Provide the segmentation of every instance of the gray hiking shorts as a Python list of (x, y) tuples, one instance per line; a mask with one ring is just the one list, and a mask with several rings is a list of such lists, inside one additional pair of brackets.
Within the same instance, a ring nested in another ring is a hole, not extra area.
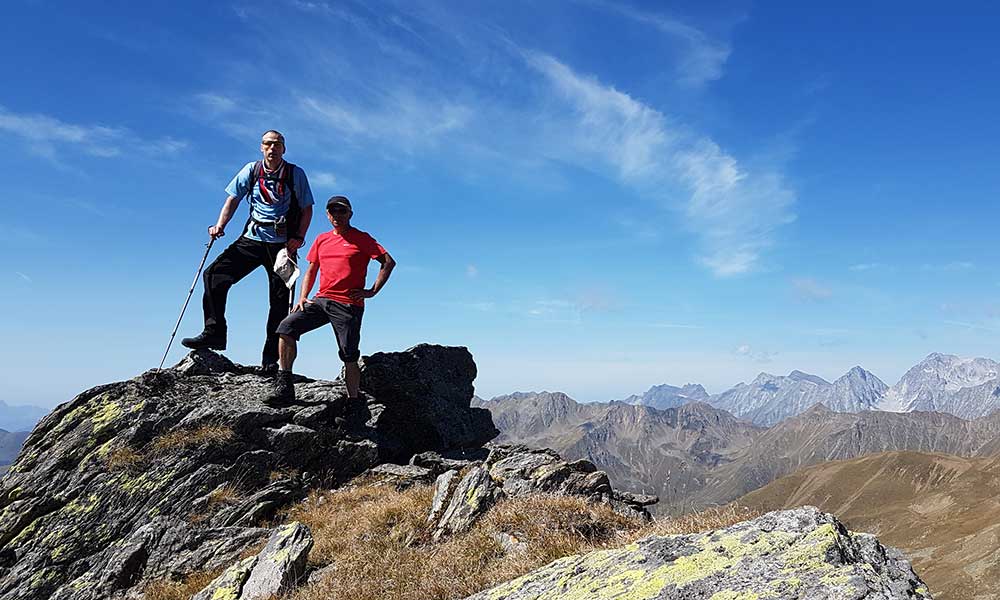
[(339, 346), (339, 356), (344, 363), (356, 362), (360, 357), (360, 331), (364, 307), (341, 303), (327, 298), (315, 297), (313, 303), (305, 305), (304, 310), (293, 312), (283, 319), (277, 329), (278, 335), (287, 335), (298, 341), (301, 335), (321, 327), (328, 323), (332, 326)]

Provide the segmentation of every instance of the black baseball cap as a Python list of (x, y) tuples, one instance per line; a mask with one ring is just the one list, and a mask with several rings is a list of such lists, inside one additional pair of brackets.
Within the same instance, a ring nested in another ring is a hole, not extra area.
[(351, 204), (347, 197), (337, 195), (339, 196), (334, 196), (329, 199), (326, 206), (328, 213), (335, 207), (345, 207), (350, 210), (352, 210)]

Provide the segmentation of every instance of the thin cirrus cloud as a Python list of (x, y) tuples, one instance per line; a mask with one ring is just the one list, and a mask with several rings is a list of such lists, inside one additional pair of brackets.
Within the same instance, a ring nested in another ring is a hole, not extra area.
[(793, 291), (797, 299), (806, 302), (821, 302), (830, 299), (834, 293), (830, 288), (816, 280), (811, 278), (796, 278), (791, 281)]
[(553, 138), (567, 141), (583, 160), (598, 161), (610, 167), (622, 182), (660, 200), (681, 214), (688, 228), (700, 241), (699, 262), (718, 276), (731, 276), (748, 272), (757, 266), (764, 251), (771, 246), (777, 229), (795, 220), (792, 210), (796, 195), (776, 170), (750, 171), (712, 140), (672, 121), (667, 115), (594, 78), (581, 75), (550, 55), (528, 52), (525, 56), (529, 65), (550, 83), (557, 96), (570, 106), (573, 121), (560, 123), (569, 133)]
[(777, 352), (773, 352), (752, 347), (750, 344), (741, 344), (734, 349), (733, 353), (757, 363), (768, 363), (772, 361)]
[[(606, 174), (652, 203), (657, 211), (669, 208), (696, 240), (692, 250), (698, 263), (719, 277), (740, 275), (758, 269), (767, 250), (774, 245), (778, 230), (794, 220), (795, 193), (777, 167), (748, 168), (707, 136), (632, 96), (573, 68), (550, 55), (519, 46), (513, 39), (483, 28), (483, 36), (470, 43), (465, 32), (471, 24), (456, 16), (428, 29), (443, 48), (451, 48), (459, 63), (503, 65), (466, 80), (447, 73), (448, 95), (425, 85), (417, 88), (397, 63), (375, 71), (378, 81), (365, 80), (355, 96), (328, 95), (316, 89), (294, 93), (299, 117), (312, 126), (331, 130), (347, 145), (378, 147), (381, 156), (416, 155), (428, 148), (461, 153), (464, 160), (489, 157), (484, 163), (490, 168), (503, 161), (545, 165), (563, 162)], [(719, 77), (730, 52), (728, 46), (677, 20), (601, 1), (592, 4), (684, 43), (677, 56), (691, 64), (701, 64), (699, 78), (703, 81)], [(491, 77), (501, 77), (506, 87), (513, 73), (522, 91), (516, 104), (506, 103), (493, 93)], [(204, 94), (200, 101), (216, 110), (232, 112), (233, 106), (226, 95)], [(418, 55), (420, 73), (445, 75), (431, 57)], [(307, 12), (327, 11), (323, 2), (298, 2), (295, 7)], [(656, 229), (645, 226), (635, 235), (655, 242)]]
[(337, 186), (338, 180), (335, 174), (328, 172), (316, 171), (310, 173), (309, 178), (310, 182), (314, 187), (333, 188)]
[(187, 146), (186, 142), (169, 137), (152, 140), (142, 139), (127, 128), (101, 125), (84, 125), (69, 123), (48, 115), (16, 113), (0, 105), (0, 131), (5, 131), (23, 140), (32, 153), (56, 161), (61, 151), (73, 149), (87, 155), (103, 158), (118, 156), (125, 151), (134, 151), (151, 156), (174, 152)]
[(590, 0), (591, 4), (655, 29), (679, 42), (685, 51), (679, 53), (680, 57), (676, 66), (679, 83), (686, 86), (696, 87), (721, 78), (724, 73), (724, 67), (731, 53), (731, 49), (728, 43), (711, 37), (699, 29), (674, 18), (665, 15), (643, 11), (621, 3), (606, 2), (599, 0)]
[(884, 264), (875, 262), (877, 263), (862, 263), (851, 265), (848, 269), (852, 271), (859, 272), (868, 271), (883, 268), (886, 266)]
[(443, 99), (422, 97), (404, 90), (398, 90), (379, 98), (371, 104), (351, 104), (313, 97), (306, 97), (301, 100), (301, 106), (309, 113), (341, 134), (360, 141), (372, 140), (385, 141), (392, 140), (400, 147), (411, 150), (426, 145), (432, 145), (444, 135), (462, 128), (472, 120), (474, 112), (470, 107)]
[(930, 264), (930, 263), (921, 265), (920, 270), (927, 272), (959, 272), (972, 270), (976, 267), (974, 263), (967, 261), (953, 261), (953, 262), (938, 264)]

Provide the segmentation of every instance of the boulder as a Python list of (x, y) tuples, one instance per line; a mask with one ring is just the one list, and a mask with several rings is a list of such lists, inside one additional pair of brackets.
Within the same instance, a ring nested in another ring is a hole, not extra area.
[(308, 554), (313, 545), (313, 538), (308, 528), (300, 523), (293, 522), (281, 526), (277, 529), (261, 552), (242, 589), (239, 600), (265, 600), (291, 589), (304, 578)]
[(541, 598), (566, 598), (656, 600), (690, 599), (743, 600), (758, 598), (828, 600), (915, 600), (931, 598), (926, 586), (898, 551), (883, 546), (871, 535), (850, 532), (836, 518), (811, 506), (798, 509), (775, 512), (720, 530), (697, 534), (649, 537), (627, 547), (562, 558), (525, 576), (473, 595), (465, 600), (535, 600)]
[(450, 496), (450, 501), (439, 522), (433, 536), (435, 540), (446, 534), (460, 533), (468, 530), (477, 519), (488, 511), (497, 501), (503, 497), (503, 492), (496, 484), (486, 469), (480, 466), (470, 470), (467, 475), (463, 478)]
[(657, 497), (630, 493), (613, 489), (606, 473), (597, 470), (594, 464), (587, 460), (563, 461), (557, 453), (549, 449), (535, 449), (520, 445), (490, 445), (491, 451), (485, 463), (491, 476), (502, 488), (506, 497), (513, 497), (541, 493), (570, 495), (583, 497), (591, 501), (609, 504), (618, 512), (625, 515), (650, 520), (651, 516), (645, 507), (659, 502)]
[(659, 501), (654, 497), (613, 490), (606, 474), (588, 461), (582, 460), (567, 462), (562, 460), (557, 453), (548, 449), (534, 449), (519, 445), (491, 445), (484, 464), (473, 466), (457, 485), (452, 485), (458, 471), (448, 471), (437, 478), (428, 523), (437, 523), (433, 536), (436, 541), (446, 535), (467, 531), (475, 521), (499, 500), (537, 494), (556, 494), (582, 497), (591, 502), (607, 504), (620, 514), (645, 520), (652, 519), (645, 507)]
[[(40, 421), (0, 483), (0, 600), (99, 599), (127, 597), (155, 578), (177, 579), (196, 571), (228, 567), (250, 545), (261, 542), (269, 532), (259, 526), (314, 488), (335, 486), (381, 463), (404, 462), (423, 452), (454, 452), (490, 439), (497, 433), (486, 410), (469, 408), (476, 368), (467, 349), (422, 345), (400, 353), (381, 353), (365, 359), (363, 404), (353, 407), (345, 423), (333, 420), (347, 394), (342, 382), (295, 377), (297, 404), (276, 409), (262, 403), (273, 381), (255, 368), (241, 366), (208, 349), (192, 352), (172, 369), (151, 370), (131, 380), (98, 386), (61, 405)], [(401, 377), (401, 381), (384, 381), (382, 377)]]
[(387, 406), (396, 409), (387, 416), (399, 441), (407, 447), (420, 447), (427, 450), (479, 447), (499, 435), (486, 408), (469, 408), (474, 391), (472, 384), (478, 371), (471, 355), (465, 347), (447, 347), (422, 344), (403, 352), (393, 353), (376, 353), (361, 359), (361, 388)]

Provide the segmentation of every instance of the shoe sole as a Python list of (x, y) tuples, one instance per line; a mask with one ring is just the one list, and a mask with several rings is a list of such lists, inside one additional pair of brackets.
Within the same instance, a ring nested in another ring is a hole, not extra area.
[(193, 344), (185, 343), (182, 339), (181, 345), (192, 350), (205, 349), (215, 350), (222, 351), (226, 350), (226, 344)]

